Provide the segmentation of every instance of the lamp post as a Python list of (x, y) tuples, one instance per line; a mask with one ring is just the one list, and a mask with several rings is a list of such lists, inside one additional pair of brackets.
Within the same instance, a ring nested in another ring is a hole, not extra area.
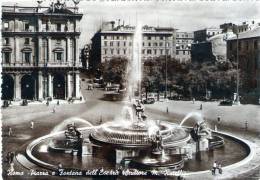
[(236, 105), (240, 105), (239, 90), (239, 36), (238, 38), (239, 34), (237, 32), (236, 36), (237, 34), (237, 50), (236, 48), (237, 52), (237, 59), (236, 57), (237, 63), (236, 69), (237, 73), (237, 77), (236, 92), (236, 98), (235, 103)]
[(167, 70), (167, 54), (168, 56), (167, 50), (167, 46), (166, 37), (168, 36), (165, 36), (165, 99), (167, 99), (167, 75), (168, 77)]

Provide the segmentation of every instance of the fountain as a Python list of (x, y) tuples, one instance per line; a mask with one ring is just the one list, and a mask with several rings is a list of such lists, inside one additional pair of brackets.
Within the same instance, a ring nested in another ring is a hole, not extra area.
[[(74, 118), (68, 119), (56, 126), (51, 133), (35, 140), (27, 147), (26, 151), (28, 159), (32, 162), (47, 169), (56, 170), (60, 161), (66, 168), (80, 170), (93, 169), (103, 167), (110, 169), (116, 170), (118, 166), (131, 169), (141, 169), (145, 171), (162, 170), (184, 170), (194, 172), (208, 170), (211, 166), (216, 158), (223, 158), (223, 166), (231, 165), (247, 157), (249, 153), (249, 148), (244, 142), (230, 136), (209, 129), (201, 114), (196, 112), (191, 112), (183, 119), (179, 125), (166, 121), (153, 119), (145, 114), (145, 109), (140, 100), (141, 94), (141, 62), (142, 26), (138, 24), (134, 35), (133, 48), (133, 60), (129, 61), (129, 65), (127, 69), (128, 79), (127, 97), (130, 101), (125, 100), (120, 114), (112, 121), (106, 122), (98, 126), (94, 126), (84, 119)], [(184, 126), (184, 123), (193, 117), (196, 121), (193, 127)], [(135, 101), (136, 93), (139, 97)], [(237, 149), (235, 154), (233, 148)]]

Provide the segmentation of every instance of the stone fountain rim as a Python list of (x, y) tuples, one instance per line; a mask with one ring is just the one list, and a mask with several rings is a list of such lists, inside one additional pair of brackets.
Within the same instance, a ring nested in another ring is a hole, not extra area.
[[(249, 150), (249, 152), (247, 156), (243, 159), (242, 160), (230, 165), (221, 168), (225, 171), (234, 169), (246, 164), (247, 163), (251, 161), (256, 154), (256, 153), (253, 146), (257, 146), (253, 143), (247, 140), (238, 137), (229, 133), (214, 131), (212, 130), (214, 133), (226, 136), (235, 140), (237, 140), (243, 143)], [(26, 155), (32, 162), (41, 167), (51, 170), (57, 170), (58, 166), (44, 162), (45, 161), (40, 160), (32, 155), (33, 148), (37, 145), (43, 141), (56, 135), (58, 135), (63, 133), (66, 131), (59, 131), (59, 132), (46, 135), (38, 138), (34, 140), (27, 146), (26, 151)], [(183, 171), (174, 173), (176, 176), (181, 175), (185, 177), (191, 176), (194, 175), (203, 175), (201, 174), (211, 173), (211, 170), (203, 170), (205, 171), (189, 172), (183, 172)], [(86, 130), (94, 127), (85, 127), (83, 128), (77, 128), (80, 130)], [(187, 128), (191, 128), (193, 127), (183, 126), (181, 127)]]

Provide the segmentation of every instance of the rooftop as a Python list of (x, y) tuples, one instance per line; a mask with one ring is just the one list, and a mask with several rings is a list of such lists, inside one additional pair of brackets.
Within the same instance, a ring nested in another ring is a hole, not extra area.
[(19, 6), (15, 5), (11, 6), (2, 6), (2, 13), (9, 14), (28, 14), (33, 13), (44, 14), (48, 14), (52, 13), (57, 14), (79, 14), (78, 8), (77, 6), (73, 7), (67, 7), (65, 2), (63, 3), (62, 3), (59, 1), (55, 2), (57, 3), (52, 2), (50, 5), (51, 6), (40, 6), (40, 4), (37, 6)]
[[(256, 37), (260, 37), (260, 27), (258, 27), (252, 30), (246, 31), (238, 34), (238, 39), (244, 39)], [(229, 40), (232, 40), (237, 39), (237, 37), (234, 37)]]

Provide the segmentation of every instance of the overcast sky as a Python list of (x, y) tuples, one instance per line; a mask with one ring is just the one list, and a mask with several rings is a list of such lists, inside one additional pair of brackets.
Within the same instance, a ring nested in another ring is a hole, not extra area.
[[(227, 0), (217, 0), (209, 2), (196, 0), (185, 0), (181, 1), (177, 0), (150, 0), (145, 2), (145, 0), (138, 1), (128, 0), (123, 1), (121, 0), (114, 1), (110, 0), (82, 0), (79, 4), (79, 6), (83, 12), (83, 17), (81, 21), (81, 30), (82, 32), (80, 40), (80, 46), (82, 47), (85, 43), (89, 42), (94, 33), (99, 29), (102, 21), (109, 21), (113, 20), (117, 22), (118, 18), (119, 19), (126, 24), (135, 25), (136, 20), (141, 21), (141, 23), (153, 26), (170, 26), (179, 29), (179, 31), (192, 31), (207, 27), (217, 27), (221, 24), (227, 22), (239, 23), (240, 24), (244, 21), (258, 20), (260, 23), (260, 0), (239, 0), (235, 1)], [(10, 2), (3, 1), (2, 5), (14, 5), (15, 1), (20, 5), (25, 5), (30, 6), (37, 5), (36, 0), (33, 3), (32, 0), (19, 0)], [(50, 3), (50, 1), (46, 0), (42, 5), (47, 7)], [(72, 1), (67, 1), (67, 6), (73, 5)]]

